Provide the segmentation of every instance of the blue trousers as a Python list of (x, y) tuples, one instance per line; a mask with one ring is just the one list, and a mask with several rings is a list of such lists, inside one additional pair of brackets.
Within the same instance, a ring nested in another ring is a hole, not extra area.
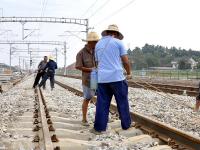
[(50, 78), (50, 84), (51, 88), (54, 88), (54, 73), (52, 72), (47, 72), (44, 76), (42, 80), (39, 85), (39, 87), (43, 86), (46, 82), (47, 79)]
[(127, 81), (125, 80), (116, 82), (108, 83), (98, 83), (98, 91), (97, 96), (96, 111), (94, 127), (95, 130), (100, 132), (102, 131), (106, 131), (107, 123), (108, 123), (109, 109), (112, 97), (114, 95), (116, 100), (118, 111), (120, 116), (122, 129), (127, 129), (130, 127), (131, 123), (131, 119), (129, 110), (128, 97), (128, 88)]

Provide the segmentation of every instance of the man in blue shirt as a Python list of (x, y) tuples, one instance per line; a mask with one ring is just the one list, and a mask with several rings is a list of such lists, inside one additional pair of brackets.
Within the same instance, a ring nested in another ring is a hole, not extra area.
[(57, 68), (57, 63), (55, 62), (53, 57), (51, 55), (49, 58), (49, 61), (46, 65), (44, 69), (46, 71), (46, 75), (45, 73), (44, 77), (40, 83), (39, 86), (40, 87), (45, 83), (48, 78), (50, 78), (50, 82), (51, 90), (53, 90), (54, 86), (54, 79), (55, 71)]
[[(109, 109), (112, 97), (114, 95), (116, 100), (118, 111), (120, 116), (122, 129), (126, 130), (130, 127), (131, 123), (131, 119), (129, 111), (128, 96), (128, 87), (126, 79), (131, 79), (130, 65), (128, 59), (127, 52), (122, 42), (123, 36), (119, 31), (117, 25), (110, 25), (107, 29), (102, 32), (102, 39), (96, 44), (95, 51), (95, 58), (98, 64), (98, 91), (96, 107), (96, 113), (94, 127), (95, 128), (90, 131), (96, 134), (100, 134), (102, 131), (106, 131), (107, 123), (108, 121)], [(127, 75), (125, 79), (123, 72), (123, 67), (125, 68)]]

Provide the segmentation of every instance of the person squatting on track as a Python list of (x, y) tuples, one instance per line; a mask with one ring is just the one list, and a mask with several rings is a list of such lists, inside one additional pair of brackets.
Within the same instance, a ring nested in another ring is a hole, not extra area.
[(195, 111), (197, 112), (199, 110), (200, 104), (200, 81), (199, 84), (199, 93), (197, 97), (196, 98), (196, 104), (194, 110)]
[[(41, 61), (38, 66), (38, 72), (35, 79), (33, 86), (34, 89), (38, 84), (40, 80), (41, 77), (44, 78), (44, 73), (45, 75), (44, 67), (45, 69), (48, 59), (48, 57), (46, 56), (44, 56), (44, 60)], [(46, 85), (44, 82), (43, 87), (45, 90), (45, 85)]]
[(57, 68), (57, 64), (54, 60), (52, 56), (50, 56), (49, 59), (49, 61), (46, 65), (44, 69), (46, 72), (43, 79), (42, 80), (39, 85), (39, 88), (41, 88), (48, 78), (50, 78), (50, 82), (51, 90), (53, 90), (54, 86), (54, 79), (55, 71)]
[(97, 96), (96, 111), (94, 127), (91, 132), (95, 134), (100, 134), (104, 131), (106, 131), (108, 120), (110, 103), (114, 94), (116, 101), (118, 110), (121, 121), (121, 125), (124, 130), (130, 128), (131, 124), (131, 118), (129, 110), (128, 95), (128, 87), (127, 82), (123, 73), (122, 63), (127, 73), (127, 80), (132, 78), (130, 69), (130, 65), (128, 59), (127, 52), (125, 49), (124, 45), (121, 40), (123, 39), (123, 35), (119, 31), (117, 25), (109, 25), (107, 29), (102, 32), (102, 37), (96, 45), (95, 50), (95, 58), (97, 63), (98, 77), (98, 89)]
[(83, 95), (84, 99), (82, 105), (82, 125), (87, 126), (89, 126), (87, 119), (87, 114), (89, 101), (94, 97), (95, 93), (95, 91), (90, 88), (90, 74), (93, 68), (94, 70), (95, 66), (95, 62), (94, 53), (94, 49), (96, 44), (99, 39), (99, 36), (94, 32), (90, 32), (87, 37), (86, 42), (87, 40), (87, 43), (84, 48), (77, 53), (76, 60), (76, 69), (81, 70), (82, 72), (82, 81)]

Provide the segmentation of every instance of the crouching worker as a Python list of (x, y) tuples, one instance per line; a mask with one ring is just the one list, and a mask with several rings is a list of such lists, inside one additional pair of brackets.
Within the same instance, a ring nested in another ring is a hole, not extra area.
[[(34, 89), (38, 84), (39, 82), (41, 77), (44, 78), (44, 73), (45, 75), (44, 69), (47, 63), (48, 59), (48, 57), (46, 56), (44, 56), (44, 60), (41, 61), (38, 66), (38, 73), (37, 73), (33, 86)], [(45, 89), (45, 82), (43, 85), (43, 89)]]
[(95, 91), (90, 88), (90, 74), (92, 70), (95, 66), (94, 50), (96, 44), (99, 39), (98, 35), (94, 32), (90, 32), (87, 37), (86, 42), (87, 40), (87, 43), (84, 48), (79, 51), (76, 57), (76, 69), (81, 70), (82, 72), (82, 81), (83, 95), (84, 99), (82, 105), (82, 125), (85, 126), (89, 126), (89, 124), (87, 120), (87, 114), (89, 101), (94, 97), (95, 93)]
[(49, 77), (50, 78), (50, 82), (51, 90), (53, 90), (54, 86), (54, 79), (55, 71), (57, 68), (57, 64), (54, 60), (52, 56), (50, 56), (49, 59), (49, 61), (46, 65), (44, 69), (46, 72), (43, 79), (42, 80), (39, 85), (39, 87), (43, 86), (43, 83), (44, 85), (46, 81)]
[(195, 111), (197, 112), (199, 110), (200, 104), (200, 82), (199, 85), (199, 93), (197, 97), (196, 98), (196, 104), (194, 110)]

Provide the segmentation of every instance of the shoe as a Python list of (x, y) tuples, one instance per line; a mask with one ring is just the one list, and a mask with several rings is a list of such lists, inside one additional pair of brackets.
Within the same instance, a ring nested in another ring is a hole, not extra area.
[(90, 126), (88, 122), (87, 121), (83, 121), (80, 123), (84, 126)]
[(95, 134), (96, 135), (100, 135), (104, 133), (102, 132), (97, 131), (93, 128), (89, 130), (89, 132)]

